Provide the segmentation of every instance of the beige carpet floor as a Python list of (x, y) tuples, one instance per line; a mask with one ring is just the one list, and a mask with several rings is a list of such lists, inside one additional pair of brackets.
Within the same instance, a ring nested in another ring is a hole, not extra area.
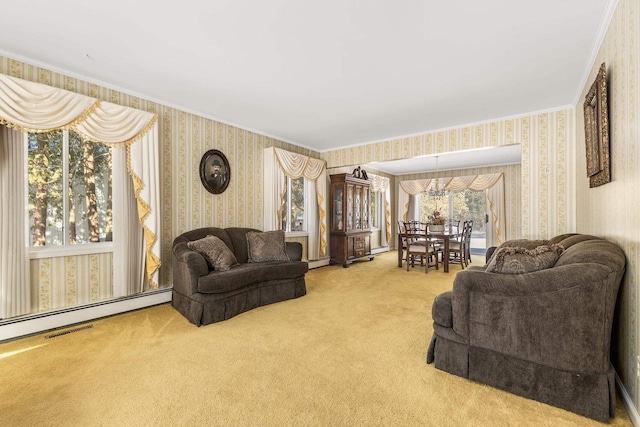
[[(602, 424), (566, 411), (442, 372), (424, 362), (432, 331), (430, 311), (434, 296), (451, 288), (457, 265), (447, 274), (432, 269), (427, 276), (417, 267), (409, 271), (397, 268), (395, 251), (349, 267), (331, 266), (310, 271), (307, 276), (308, 294), (304, 297), (255, 309), (227, 321), (197, 328), (166, 304), (91, 322), (92, 328), (48, 339), (43, 334), (0, 344), (0, 426), (331, 426), (594, 426)], [(632, 425), (619, 401), (616, 416), (610, 424), (615, 426)]]

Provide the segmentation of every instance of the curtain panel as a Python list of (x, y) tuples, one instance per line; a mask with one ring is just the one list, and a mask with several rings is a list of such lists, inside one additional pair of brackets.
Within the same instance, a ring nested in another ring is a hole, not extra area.
[(114, 104), (60, 89), (0, 74), (0, 122), (8, 127), (25, 132), (47, 132), (54, 129), (72, 129), (85, 139), (113, 146), (126, 146), (128, 171), (133, 182), (138, 208), (138, 217), (144, 231), (146, 249), (145, 253), (147, 277), (151, 288), (157, 288), (161, 262), (160, 241), (160, 226), (158, 142), (156, 115), (148, 112)]
[(381, 246), (387, 246), (391, 240), (391, 236), (392, 232), (391, 225), (390, 198), (390, 180), (389, 178), (371, 174), (368, 175), (372, 180), (372, 192), (377, 193), (383, 193), (384, 203), (385, 221), (381, 225)]
[(0, 126), (0, 201), (0, 262), (0, 320), (31, 313), (31, 302), (29, 256), (25, 232), (27, 224), (25, 203), (26, 195), (28, 191), (24, 175), (24, 138), (21, 132), (10, 129), (5, 126)]

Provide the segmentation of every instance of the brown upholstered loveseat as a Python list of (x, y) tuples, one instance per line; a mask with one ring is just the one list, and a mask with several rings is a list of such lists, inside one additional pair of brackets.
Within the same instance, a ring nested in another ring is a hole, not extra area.
[[(286, 251), (289, 261), (248, 262), (247, 232), (260, 232), (250, 228), (229, 228), (225, 229), (212, 227), (193, 230), (180, 235), (174, 239), (172, 261), (173, 283), (172, 306), (191, 322), (199, 326), (228, 319), (234, 316), (257, 307), (306, 295), (305, 274), (308, 270), (308, 263), (301, 261), (302, 247), (300, 243), (286, 242)], [(188, 242), (201, 239), (209, 235), (219, 237), (233, 253), (239, 264), (226, 271), (212, 270), (201, 254), (189, 248)]]
[(542, 244), (558, 244), (565, 248), (553, 267), (523, 274), (502, 274), (486, 272), (484, 267), (472, 267), (458, 273), (455, 278), (452, 291), (437, 295), (432, 308), (434, 332), (427, 356), (427, 363), (435, 362), (436, 368), (529, 398), (556, 406), (605, 422), (615, 414), (615, 373), (610, 361), (611, 330), (618, 289), (625, 270), (625, 255), (617, 245), (594, 236), (575, 234), (563, 234), (547, 241), (509, 241), (502, 246), (534, 248)]

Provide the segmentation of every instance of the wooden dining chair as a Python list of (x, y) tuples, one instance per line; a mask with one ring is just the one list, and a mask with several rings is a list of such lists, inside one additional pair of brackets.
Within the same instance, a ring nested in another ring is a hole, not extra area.
[(463, 236), (464, 240), (465, 240), (464, 244), (465, 250), (465, 264), (467, 265), (472, 262), (471, 259), (471, 236), (473, 228), (474, 222), (473, 220), (469, 220), (467, 221), (468, 225), (468, 229), (466, 235)]
[(401, 220), (398, 220), (398, 233), (400, 237), (401, 248), (398, 248), (398, 250), (406, 251), (407, 247), (407, 241), (406, 234), (405, 221)]
[[(470, 226), (472, 227), (474, 221), (464, 221), (460, 240), (451, 240), (449, 244), (449, 251), (450, 261), (460, 262), (461, 267), (464, 269), (468, 264), (466, 259), (467, 253), (467, 240), (471, 241), (470, 240)], [(467, 235), (469, 235), (469, 239), (467, 239)]]
[(435, 259), (435, 264), (436, 269), (439, 269), (436, 249), (432, 243), (428, 240), (426, 224), (418, 221), (408, 221), (404, 223), (405, 233), (407, 244), (406, 254), (407, 270), (408, 272), (410, 265), (414, 267), (416, 258), (420, 258), (421, 265), (425, 265), (425, 273), (427, 273), (430, 266), (430, 259)]
[(445, 228), (447, 230), (451, 233), (459, 233), (460, 229), (460, 220), (458, 219), (448, 219)]

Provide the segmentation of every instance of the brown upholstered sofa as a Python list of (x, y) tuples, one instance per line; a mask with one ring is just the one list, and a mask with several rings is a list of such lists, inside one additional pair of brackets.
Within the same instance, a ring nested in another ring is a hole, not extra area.
[(564, 234), (545, 241), (509, 241), (500, 246), (535, 248), (542, 244), (558, 244), (565, 248), (553, 267), (522, 274), (502, 274), (485, 272), (485, 267), (472, 267), (458, 273), (454, 281), (453, 290), (437, 296), (432, 307), (434, 333), (427, 355), (427, 363), (435, 362), (436, 368), (605, 422), (614, 416), (615, 404), (614, 370), (610, 362), (610, 348), (612, 324), (618, 289), (625, 270), (625, 255), (617, 245), (594, 236), (575, 234)]
[[(199, 326), (228, 319), (234, 316), (257, 307), (306, 295), (305, 274), (308, 270), (308, 262), (301, 262), (302, 252), (302, 244), (293, 242), (286, 242), (286, 251), (289, 261), (248, 262), (247, 232), (260, 232), (250, 228), (229, 228), (225, 229), (212, 227), (193, 230), (180, 235), (174, 239), (172, 264), (173, 278), (172, 306), (191, 322)], [(233, 253), (239, 264), (226, 271), (212, 270), (201, 254), (189, 248), (187, 243), (204, 238), (209, 235), (219, 237)]]

